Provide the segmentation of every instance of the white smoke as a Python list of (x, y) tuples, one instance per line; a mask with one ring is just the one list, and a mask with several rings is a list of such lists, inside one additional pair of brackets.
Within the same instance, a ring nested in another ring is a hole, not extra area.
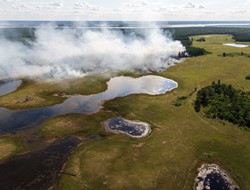
[(113, 72), (127, 70), (156, 71), (173, 65), (176, 61), (173, 57), (178, 55), (178, 53), (185, 50), (184, 46), (178, 41), (172, 40), (170, 36), (165, 34), (159, 29), (153, 29), (141, 30), (138, 35), (132, 32), (128, 34), (124, 34), (121, 30), (113, 30), (104, 28), (97, 30), (56, 29), (52, 27), (42, 27), (35, 30), (35, 40), (27, 43), (9, 40), (2, 35), (0, 38), (0, 78), (15, 78), (26, 77), (36, 79), (60, 79), (80, 77), (95, 73), (108, 72)]

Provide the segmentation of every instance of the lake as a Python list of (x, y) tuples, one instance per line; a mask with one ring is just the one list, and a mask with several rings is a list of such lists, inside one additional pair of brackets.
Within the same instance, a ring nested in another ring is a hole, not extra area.
[(139, 94), (158, 95), (163, 94), (174, 89), (178, 87), (178, 83), (170, 79), (165, 78), (158, 76), (149, 75), (137, 78), (127, 77), (123, 76), (111, 78), (107, 83), (108, 87), (107, 90), (98, 94), (88, 95), (75, 95), (69, 96), (69, 98), (62, 103), (57, 105), (40, 108), (23, 110), (9, 110), (5, 108), (0, 108), (0, 132), (8, 132), (17, 130), (22, 129), (34, 127), (40, 124), (44, 121), (52, 117), (60, 115), (72, 113), (91, 114), (95, 113), (102, 109), (102, 103), (105, 101), (111, 100), (118, 97), (122, 97), (127, 96), (133, 94)]
[(243, 48), (249, 47), (249, 45), (243, 44), (227, 43), (229, 44), (224, 44), (222, 45), (234, 47)]
[(0, 96), (2, 96), (10, 93), (13, 92), (21, 85), (22, 81), (20, 80), (6, 80), (4, 81), (0, 81)]

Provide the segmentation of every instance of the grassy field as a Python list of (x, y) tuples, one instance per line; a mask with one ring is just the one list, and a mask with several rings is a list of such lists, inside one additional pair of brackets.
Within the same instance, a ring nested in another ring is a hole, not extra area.
[(15, 144), (11, 141), (7, 139), (3, 138), (1, 138), (0, 141), (0, 153), (1, 151), (0, 158), (0, 162), (7, 158), (16, 152), (17, 149)]
[[(250, 82), (244, 78), (249, 73), (250, 67), (249, 58), (244, 56), (230, 57), (222, 57), (222, 52), (231, 53), (250, 53), (250, 48), (241, 49), (221, 45), (232, 41), (231, 36), (221, 35), (210, 35), (205, 37), (207, 42), (194, 42), (194, 46), (201, 47), (212, 53), (205, 56), (189, 58), (164, 72), (155, 74), (176, 80), (179, 84), (179, 88), (167, 94), (158, 96), (134, 95), (109, 101), (105, 105), (105, 109), (114, 111), (115, 114), (120, 115), (128, 119), (142, 120), (151, 123), (153, 127), (153, 132), (148, 138), (137, 140), (124, 136), (115, 135), (101, 136), (95, 140), (88, 141), (79, 147), (65, 167), (64, 171), (77, 176), (62, 175), (59, 185), (59, 189), (136, 189), (165, 189), (178, 190), (182, 189), (191, 190), (197, 173), (197, 169), (203, 162), (217, 163), (230, 173), (242, 189), (250, 189), (250, 133), (223, 121), (204, 118), (203, 114), (194, 112), (193, 103), (195, 96), (194, 89), (208, 85), (215, 81), (220, 80), (224, 83), (231, 84), (236, 88), (246, 91), (250, 91)], [(76, 121), (82, 126), (88, 125), (87, 129), (75, 127), (71, 133), (64, 124), (60, 129), (60, 118), (53, 119), (44, 124), (43, 134), (50, 136), (60, 133), (67, 134), (85, 133), (89, 135), (93, 133), (100, 134), (100, 123), (113, 114), (99, 113), (97, 115), (85, 116), (78, 115), (64, 117), (73, 121), (68, 121), (70, 126)], [(180, 107), (173, 106), (180, 96), (188, 96)], [(202, 36), (195, 36), (195, 40)], [(92, 126), (95, 130), (91, 131)]]
[[(108, 76), (100, 75), (101, 76), (90, 77), (85, 77), (79, 80), (69, 80), (54, 82), (45, 82), (33, 81), (24, 79), (22, 84), (16, 92), (7, 95), (0, 98), (0, 106), (12, 109), (23, 109), (39, 107), (49, 106), (60, 103), (66, 99), (62, 95), (69, 95), (80, 94), (87, 95), (97, 93), (103, 91), (107, 88), (106, 81), (108, 80)], [(95, 88), (91, 88), (94, 84)]]
[[(105, 103), (104, 109), (113, 111), (111, 112), (102, 111), (92, 115), (68, 114), (49, 119), (40, 126), (37, 130), (39, 137), (44, 140), (59, 138), (70, 135), (86, 138), (93, 135), (98, 135), (97, 139), (88, 141), (80, 146), (74, 153), (64, 168), (65, 172), (73, 175), (62, 175), (59, 184), (59, 189), (71, 190), (80, 189), (152, 189), (188, 190), (192, 188), (197, 173), (197, 169), (203, 162), (217, 163), (230, 173), (242, 189), (250, 189), (250, 133), (223, 121), (204, 118), (203, 114), (194, 112), (193, 104), (196, 95), (194, 90), (210, 84), (214, 81), (220, 80), (224, 83), (232, 84), (235, 88), (250, 92), (250, 81), (245, 79), (250, 70), (250, 58), (244, 55), (250, 54), (250, 48), (238, 48), (225, 46), (221, 44), (234, 42), (230, 35), (205, 35), (206, 42), (196, 42), (201, 36), (194, 36), (194, 46), (204, 48), (211, 53), (200, 57), (191, 57), (164, 72), (153, 74), (173, 79), (179, 83), (179, 88), (167, 94), (158, 96), (136, 95), (115, 99)], [(54, 83), (44, 83), (25, 80), (20, 88), (15, 92), (0, 98), (0, 106), (16, 109), (47, 106), (62, 102), (64, 94), (90, 94), (102, 92), (106, 89), (106, 81), (114, 74), (107, 76), (86, 77), (79, 80), (71, 80)], [(138, 140), (121, 135), (107, 134), (101, 126), (101, 122), (116, 116), (121, 116), (129, 119), (146, 121), (152, 125), (153, 130), (151, 136)], [(23, 148), (15, 141), (15, 137), (11, 138), (1, 136), (0, 142), (1, 162), (10, 156), (23, 151), (27, 151), (27, 147)], [(139, 76), (138, 73), (123, 72), (115, 75)], [(185, 100), (177, 100), (183, 96), (187, 96)], [(180, 102), (181, 106), (175, 107), (176, 102)], [(222, 57), (223, 52), (231, 56)], [(242, 51), (244, 56), (240, 55)]]
[(112, 112), (100, 112), (94, 115), (89, 115), (71, 114), (59, 116), (48, 120), (41, 125), (38, 130), (39, 135), (45, 138), (60, 138), (69, 135), (75, 135), (84, 138), (88, 138), (89, 136), (96, 135), (105, 135), (105, 129), (100, 127), (100, 122), (101, 122), (112, 117), (116, 117), (118, 115)]

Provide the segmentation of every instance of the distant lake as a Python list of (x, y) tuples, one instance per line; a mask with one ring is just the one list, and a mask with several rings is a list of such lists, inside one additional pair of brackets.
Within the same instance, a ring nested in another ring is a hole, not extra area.
[(77, 28), (101, 28), (99, 27), (106, 28), (151, 28), (156, 26), (156, 25), (163, 28), (192, 27), (210, 27), (208, 26), (215, 27), (219, 26), (224, 27), (239, 27), (237, 26), (246, 27), (250, 27), (250, 22), (248, 21), (153, 21), (155, 22), (145, 21), (138, 22), (134, 21), (1, 21), (0, 24), (0, 28), (34, 28), (42, 26), (45, 27), (57, 26), (61, 27), (72, 28), (70, 27)]
[(243, 48), (249, 47), (249, 45), (242, 44), (228, 43), (229, 44), (224, 44), (222, 45), (234, 47)]

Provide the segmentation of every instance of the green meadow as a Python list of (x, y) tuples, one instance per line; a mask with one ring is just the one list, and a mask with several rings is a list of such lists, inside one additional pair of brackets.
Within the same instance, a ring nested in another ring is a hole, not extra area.
[[(101, 75), (103, 76), (94, 76), (96, 77), (88, 76), (78, 80), (71, 80), (57, 81), (51, 82), (33, 81), (28, 79), (24, 79), (21, 85), (17, 91), (9, 94), (0, 98), (0, 106), (12, 109), (24, 109), (40, 107), (49, 106), (57, 104), (63, 102), (66, 98), (63, 96), (68, 95), (81, 94), (85, 95), (97, 93), (106, 89), (106, 81), (108, 80), (108, 76)], [(90, 86), (95, 86), (95, 88), (90, 88)]]
[[(221, 45), (233, 41), (230, 35), (205, 35), (206, 42), (196, 42), (201, 36), (194, 36), (194, 46), (204, 48), (210, 53), (204, 56), (196, 57), (191, 57), (164, 72), (154, 74), (173, 79), (179, 83), (179, 88), (164, 95), (157, 96), (135, 95), (116, 99), (105, 103), (104, 110), (111, 110), (122, 117), (149, 122), (153, 127), (152, 134), (146, 138), (137, 140), (121, 135), (100, 136), (95, 140), (91, 140), (81, 145), (73, 154), (65, 167), (65, 172), (76, 175), (75, 176), (62, 175), (59, 185), (59, 189), (169, 189), (173, 190), (186, 189), (192, 189), (197, 172), (197, 168), (203, 163), (217, 163), (229, 172), (242, 189), (250, 189), (250, 133), (227, 122), (205, 118), (202, 112), (196, 113), (193, 106), (196, 95), (194, 90), (210, 84), (214, 81), (220, 80), (224, 83), (231, 84), (236, 88), (245, 91), (250, 91), (250, 82), (244, 78), (250, 71), (249, 57), (243, 56), (227, 57), (220, 56), (224, 53), (239, 53), (250, 54), (250, 48), (238, 48)], [(101, 127), (100, 123), (106, 113), (101, 112), (88, 117), (101, 119), (94, 123), (95, 127)], [(187, 96), (178, 108), (174, 105), (180, 96)], [(87, 123), (81, 126), (85, 129)]]
[[(178, 88), (164, 95), (152, 96), (140, 94), (115, 99), (104, 103), (104, 110), (92, 115), (68, 114), (49, 119), (37, 128), (37, 134), (43, 139), (55, 139), (70, 135), (85, 138), (96, 135), (96, 139), (88, 140), (80, 146), (73, 153), (64, 167), (64, 173), (73, 175), (61, 175), (60, 180), (55, 188), (68, 190), (85, 189), (129, 189), (133, 190), (140, 189), (150, 189), (189, 190), (193, 188), (194, 180), (197, 174), (197, 168), (204, 163), (217, 163), (230, 174), (242, 189), (250, 189), (250, 132), (232, 124), (218, 119), (211, 119), (205, 118), (202, 112), (196, 113), (194, 109), (194, 101), (196, 97), (196, 90), (219, 80), (224, 83), (231, 84), (235, 88), (250, 92), (250, 81), (245, 79), (250, 70), (249, 57), (244, 55), (250, 54), (250, 48), (238, 48), (225, 46), (221, 44), (234, 42), (231, 35), (205, 35), (203, 36), (193, 36), (193, 46), (206, 49), (209, 53), (203, 56), (187, 58), (183, 61), (163, 72), (154, 74), (175, 80), (179, 84)], [(97, 77), (89, 77), (74, 81), (65, 81), (56, 83), (42, 83), (25, 80), (19, 90), (0, 99), (0, 105), (14, 109), (19, 109), (52, 105), (64, 101), (63, 94), (90, 94), (105, 91), (108, 76), (99, 76)], [(128, 119), (145, 121), (152, 125), (152, 134), (144, 139), (134, 139), (126, 136), (106, 133), (100, 124), (105, 120), (117, 116), (121, 116)], [(17, 98), (23, 99), (28, 95), (34, 97), (30, 102), (19, 104), (15, 102)], [(15, 149), (12, 144), (6, 151), (5, 155), (10, 155)], [(196, 42), (200, 37), (205, 37), (206, 42)], [(3, 146), (4, 141), (0, 141), (0, 151)], [(223, 53), (234, 55), (222, 57)], [(134, 76), (139, 74), (119, 73)], [(183, 95), (187, 98), (182, 99)]]

